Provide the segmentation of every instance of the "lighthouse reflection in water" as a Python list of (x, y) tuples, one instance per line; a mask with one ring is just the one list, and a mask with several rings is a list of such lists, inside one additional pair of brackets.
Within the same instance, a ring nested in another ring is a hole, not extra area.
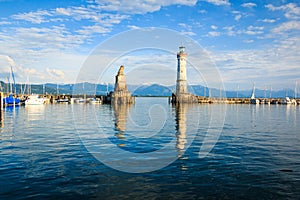
[[(150, 104), (151, 102), (146, 99), (148, 98), (138, 98), (136, 105), (126, 104), (112, 104), (114, 116), (115, 131), (115, 137), (110, 138), (113, 143), (121, 148), (128, 151), (141, 153), (154, 151), (164, 147), (166, 145), (174, 145), (170, 149), (173, 157), (181, 157), (191, 144), (191, 143), (197, 134), (200, 119), (198, 109), (191, 104), (178, 104), (176, 105), (168, 104), (166, 100), (162, 98), (162, 99), (155, 100), (154, 105)], [(139, 104), (139, 101), (149, 103), (149, 105)]]

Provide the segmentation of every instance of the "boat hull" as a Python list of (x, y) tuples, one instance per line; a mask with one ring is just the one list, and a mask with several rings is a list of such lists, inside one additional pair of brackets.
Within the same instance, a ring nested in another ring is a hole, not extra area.
[(45, 103), (45, 99), (41, 98), (40, 99), (38, 95), (30, 95), (26, 101), (25, 100), (25, 105), (41, 105)]
[(19, 106), (21, 104), (20, 99), (16, 98), (15, 98), (11, 95), (7, 96), (9, 97), (3, 98), (3, 105), (6, 106)]

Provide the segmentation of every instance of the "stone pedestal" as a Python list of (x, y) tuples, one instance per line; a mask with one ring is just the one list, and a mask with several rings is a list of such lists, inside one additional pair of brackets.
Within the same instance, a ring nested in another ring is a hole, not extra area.
[(114, 92), (111, 95), (111, 103), (114, 104), (130, 104), (135, 102), (135, 98), (131, 96), (131, 94), (128, 90), (126, 83), (126, 78), (124, 72), (124, 66), (120, 66), (118, 73), (116, 77), (115, 84)]

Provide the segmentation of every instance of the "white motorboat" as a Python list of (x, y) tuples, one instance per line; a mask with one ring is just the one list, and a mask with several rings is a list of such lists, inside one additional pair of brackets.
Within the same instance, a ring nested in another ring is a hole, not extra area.
[(100, 104), (103, 102), (99, 99), (97, 98), (93, 98), (89, 100), (89, 103), (92, 104)]
[(296, 99), (291, 99), (288, 97), (287, 97), (281, 101), (281, 104), (286, 105), (291, 105), (289, 104), (296, 105), (297, 105), (297, 103)]
[(35, 94), (31, 94), (33, 95), (28, 96), (27, 100), (25, 101), (25, 105), (41, 105), (45, 103), (45, 99), (44, 98), (40, 98), (39, 95)]

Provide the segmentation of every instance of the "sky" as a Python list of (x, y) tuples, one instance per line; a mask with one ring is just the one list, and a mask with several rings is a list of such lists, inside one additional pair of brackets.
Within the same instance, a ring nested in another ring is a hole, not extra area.
[[(226, 89), (251, 89), (254, 83), (257, 88), (277, 89), (294, 88), (297, 81), (300, 86), (300, 1), (276, 0), (251, 0), (247, 1), (221, 0), (121, 0), (80, 0), (59, 1), (51, 0), (46, 1), (34, 0), (0, 0), (0, 80), (7, 82), (12, 65), (17, 83), (73, 83), (78, 81), (83, 68), (89, 64), (88, 60), (95, 56), (93, 66), (86, 73), (97, 74), (97, 81), (113, 83), (118, 68), (121, 64), (125, 64), (125, 73), (128, 73), (127, 81), (133, 84), (142, 84), (159, 83), (165, 85), (175, 84), (176, 78), (176, 53), (183, 42), (190, 60), (197, 60), (197, 55), (193, 54), (193, 48), (187, 44), (189, 39), (201, 49), (196, 67), (188, 67), (188, 78), (190, 84), (200, 84), (212, 81), (218, 76), (218, 81), (223, 84)], [(165, 33), (174, 31), (170, 35), (181, 35), (184, 39), (177, 37), (167, 37), (168, 47), (156, 45), (152, 47), (151, 43), (156, 37), (144, 37), (146, 47), (133, 51), (131, 46), (136, 42), (134, 32), (151, 28), (160, 30)], [(122, 54), (115, 54), (119, 46)], [(106, 45), (115, 42), (113, 48)], [(212, 69), (213, 73), (203, 72)], [(104, 50), (110, 53), (103, 55)], [(102, 74), (103, 68), (108, 69)]]

